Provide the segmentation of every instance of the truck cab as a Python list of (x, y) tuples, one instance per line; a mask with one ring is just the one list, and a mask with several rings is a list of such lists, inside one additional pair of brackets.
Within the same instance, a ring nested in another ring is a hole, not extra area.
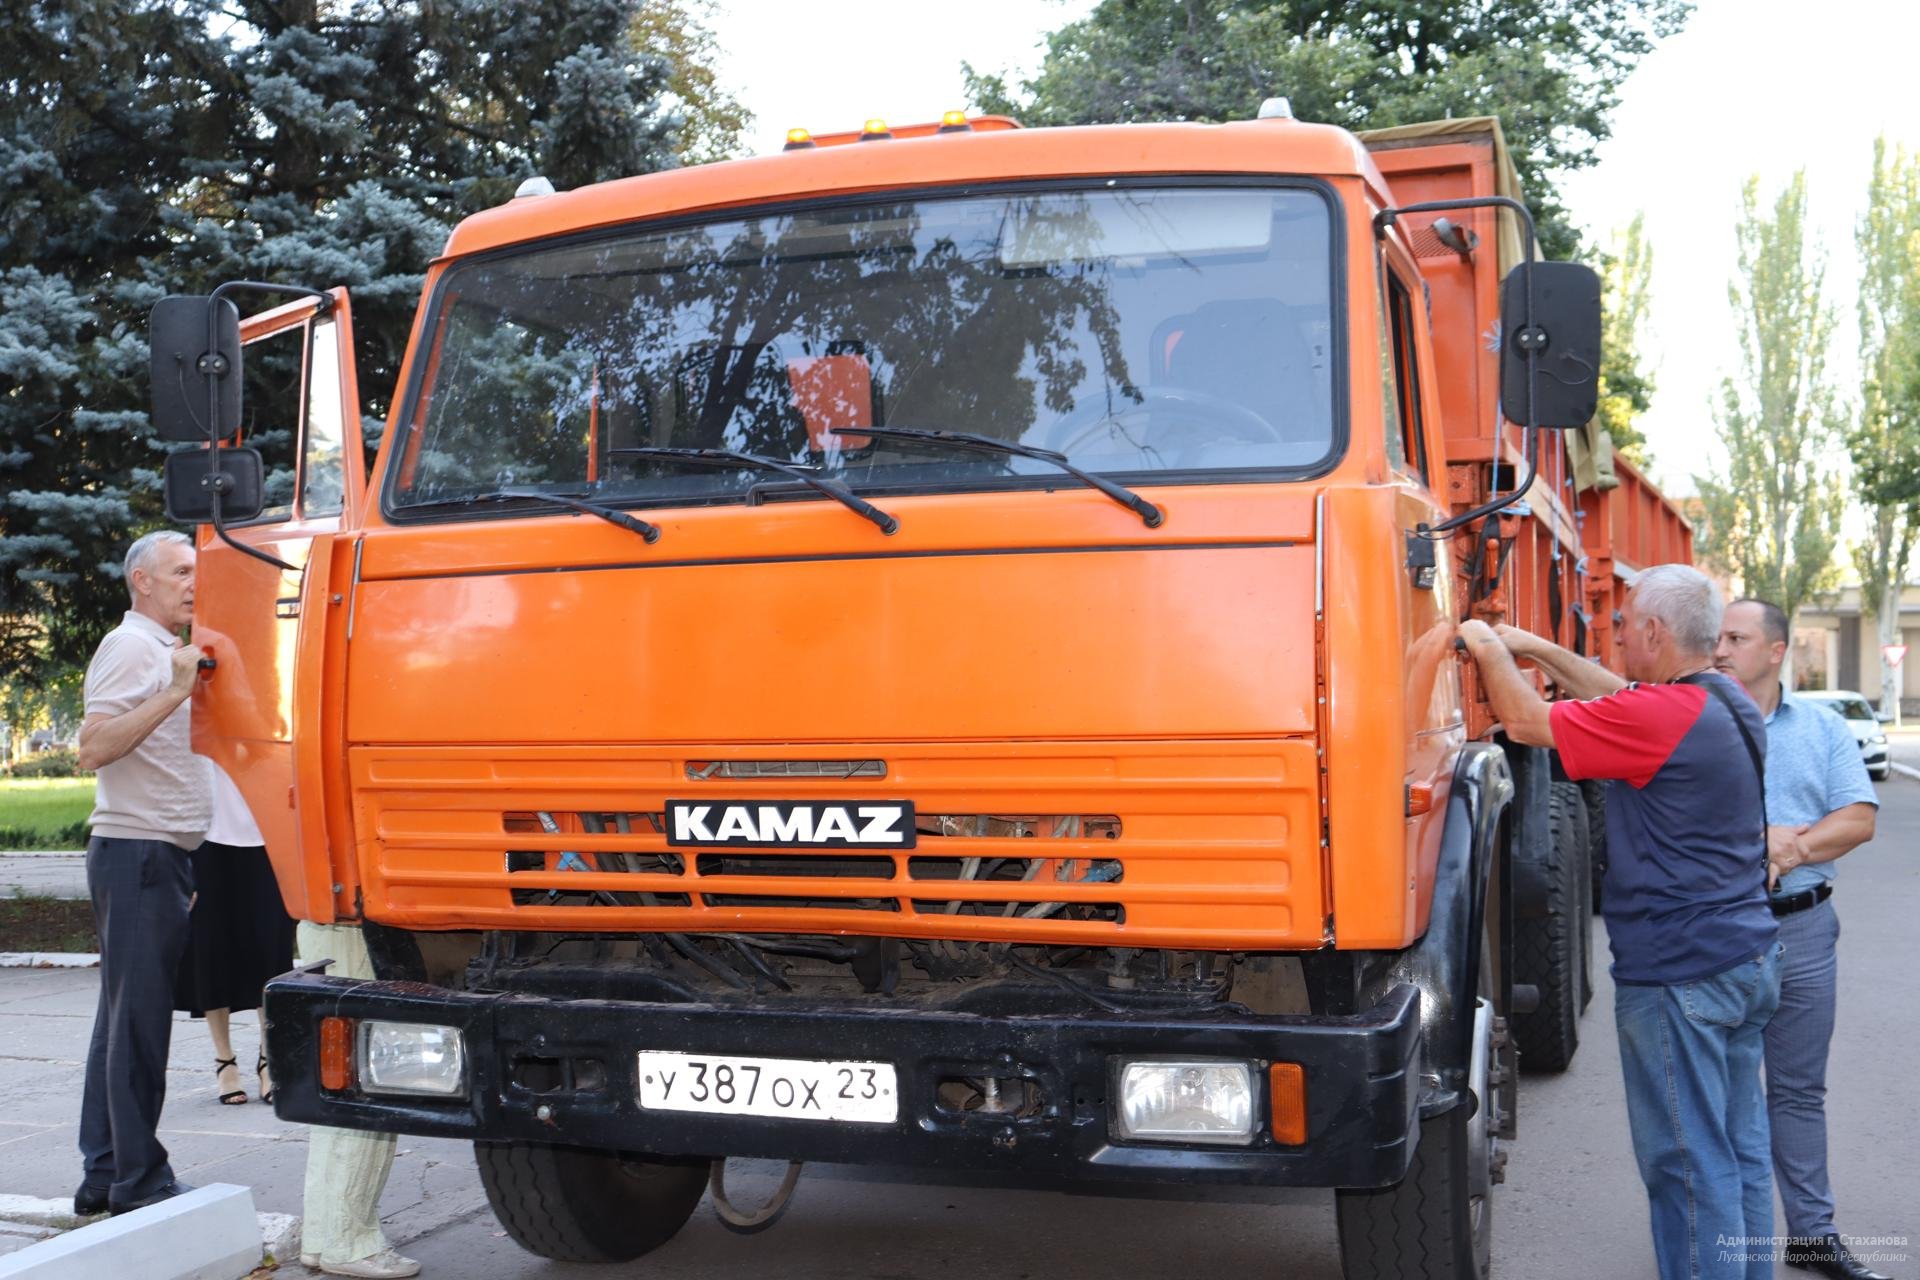
[[(495, 1210), (518, 1243), (553, 1258), (626, 1260), (670, 1238), (728, 1155), (917, 1165), (1086, 1179), (1336, 1186), (1348, 1275), (1482, 1275), (1502, 1138), (1514, 1134), (1514, 1019), (1543, 1007), (1525, 931), (1553, 911), (1563, 968), (1585, 944), (1584, 901), (1562, 902), (1542, 877), (1587, 876), (1585, 847), (1552, 850), (1551, 761), (1505, 747), (1451, 644), (1462, 616), (1509, 617), (1584, 643), (1581, 493), (1565, 438), (1512, 426), (1510, 327), (1559, 337), (1534, 364), (1592, 382), (1566, 275), (1502, 319), (1501, 276), (1523, 260), (1496, 124), (1369, 140), (1278, 115), (1249, 122), (1025, 130), (993, 118), (796, 141), (785, 153), (522, 197), (460, 223), (429, 273), (377, 455), (365, 465), (348, 294), (316, 291), (243, 320), (206, 301), (206, 325), (155, 343), (155, 371), (214, 448), (182, 455), (177, 515), (200, 525), (198, 639), (220, 663), (196, 697), (196, 746), (233, 774), (261, 826), (292, 914), (361, 928), (381, 981), (290, 973), (266, 993), (278, 1114), (300, 1122), (472, 1138)], [(249, 437), (272, 427), (299, 440), (279, 511), (266, 503)], [(268, 368), (293, 392), (277, 422), (228, 404)]]

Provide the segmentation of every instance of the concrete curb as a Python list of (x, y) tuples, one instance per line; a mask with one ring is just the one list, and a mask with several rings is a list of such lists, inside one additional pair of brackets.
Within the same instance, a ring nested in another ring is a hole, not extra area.
[(215, 1183), (120, 1217), (104, 1218), (0, 1258), (0, 1280), (236, 1280), (258, 1267), (262, 1257), (261, 1227), (249, 1188)]
[(1896, 762), (1891, 762), (1892, 770), (1911, 779), (1920, 781), (1920, 769)]
[(0, 968), (87, 968), (98, 967), (101, 957), (95, 953), (0, 952)]

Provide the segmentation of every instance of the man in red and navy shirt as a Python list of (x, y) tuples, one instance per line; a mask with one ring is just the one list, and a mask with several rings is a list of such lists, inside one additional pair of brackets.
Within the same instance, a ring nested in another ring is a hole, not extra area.
[[(1606, 813), (1609, 860), (1602, 892), (1616, 984), (1616, 1017), (1634, 1148), (1647, 1193), (1660, 1276), (1760, 1280), (1772, 1277), (1772, 1206), (1768, 1122), (1759, 1073), (1765, 1028), (1779, 1000), (1777, 928), (1767, 902), (1767, 864), (1762, 785), (1765, 727), (1758, 709), (1738, 683), (1711, 669), (1723, 605), (1712, 582), (1690, 567), (1665, 564), (1638, 574), (1624, 608), (1621, 643), (1630, 684), (1590, 661), (1523, 631), (1468, 621), (1460, 633), (1478, 664), (1491, 710), (1514, 742), (1556, 749), (1568, 778), (1609, 780)], [(1514, 662), (1532, 660), (1571, 700), (1546, 703)]]

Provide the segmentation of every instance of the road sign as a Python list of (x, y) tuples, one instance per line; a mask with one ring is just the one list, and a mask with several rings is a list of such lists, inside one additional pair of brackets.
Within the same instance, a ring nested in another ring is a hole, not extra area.
[(1883, 659), (1889, 667), (1896, 668), (1900, 666), (1907, 652), (1908, 646), (1901, 644), (1890, 644), (1881, 646)]

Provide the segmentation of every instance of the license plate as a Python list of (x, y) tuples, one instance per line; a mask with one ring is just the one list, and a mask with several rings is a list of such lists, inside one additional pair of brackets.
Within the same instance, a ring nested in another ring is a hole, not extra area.
[(864, 1123), (892, 1123), (898, 1118), (898, 1094), (895, 1067), (885, 1062), (808, 1060), (644, 1051), (637, 1054), (639, 1104), (647, 1109)]

